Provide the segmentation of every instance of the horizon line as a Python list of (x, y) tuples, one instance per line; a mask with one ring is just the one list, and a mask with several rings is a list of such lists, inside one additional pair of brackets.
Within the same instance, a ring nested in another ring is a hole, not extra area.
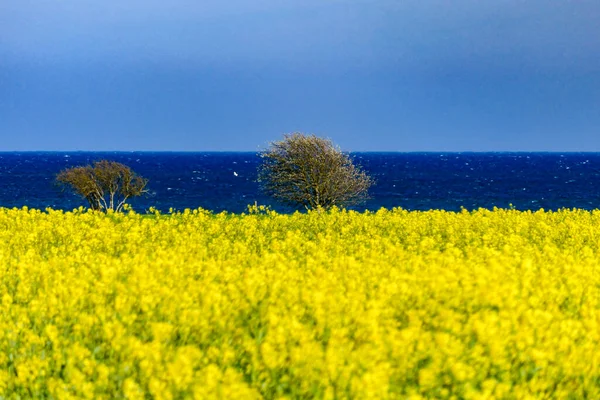
[[(415, 150), (401, 151), (379, 150), (342, 150), (343, 153), (380, 154), (476, 154), (513, 154), (517, 153), (538, 154), (542, 153), (549, 154), (600, 154), (600, 150), (596, 151), (570, 150), (561, 151), (555, 150), (452, 150), (448, 151), (438, 150)], [(183, 154), (206, 154), (217, 153), (260, 154), (262, 150), (253, 151), (249, 150), (0, 150), (0, 154), (31, 153), (58, 153), (62, 154), (69, 153), (117, 153), (121, 154), (134, 153), (160, 153)]]

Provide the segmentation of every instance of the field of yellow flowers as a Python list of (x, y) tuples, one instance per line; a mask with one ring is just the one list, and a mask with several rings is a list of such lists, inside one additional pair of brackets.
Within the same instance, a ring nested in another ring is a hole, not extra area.
[(249, 213), (238, 215), (197, 210), (166, 214), (71, 212), (0, 208), (0, 398), (266, 399), (385, 399), (509, 399), (600, 398), (600, 211), (562, 210), (557, 212), (502, 210), (408, 212), (400, 209), (361, 213), (339, 210), (282, 215), (255, 206)]

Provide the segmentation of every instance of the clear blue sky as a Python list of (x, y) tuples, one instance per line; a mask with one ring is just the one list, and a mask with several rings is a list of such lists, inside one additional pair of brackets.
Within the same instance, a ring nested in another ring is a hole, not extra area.
[(300, 131), (329, 137), (348, 151), (600, 151), (600, 0), (289, 0), (60, 0), (0, 0), (0, 150), (80, 150), (255, 151), (287, 132)]

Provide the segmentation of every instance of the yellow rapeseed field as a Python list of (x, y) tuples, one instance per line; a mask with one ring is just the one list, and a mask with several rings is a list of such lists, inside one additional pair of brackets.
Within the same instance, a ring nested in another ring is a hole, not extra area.
[(557, 212), (500, 210), (410, 212), (400, 209), (361, 213), (339, 210), (282, 215), (254, 206), (249, 213), (238, 215), (197, 210), (166, 214), (71, 212), (0, 208), (0, 398), (257, 399), (380, 399), (600, 399), (600, 211), (562, 210)]

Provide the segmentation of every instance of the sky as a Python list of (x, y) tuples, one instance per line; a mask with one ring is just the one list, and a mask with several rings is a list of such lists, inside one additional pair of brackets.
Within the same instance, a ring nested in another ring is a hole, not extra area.
[(0, 0), (0, 151), (257, 151), (290, 132), (311, 133), (328, 138), (349, 151), (600, 151), (600, 1), (594, 0), (232, 0)]

